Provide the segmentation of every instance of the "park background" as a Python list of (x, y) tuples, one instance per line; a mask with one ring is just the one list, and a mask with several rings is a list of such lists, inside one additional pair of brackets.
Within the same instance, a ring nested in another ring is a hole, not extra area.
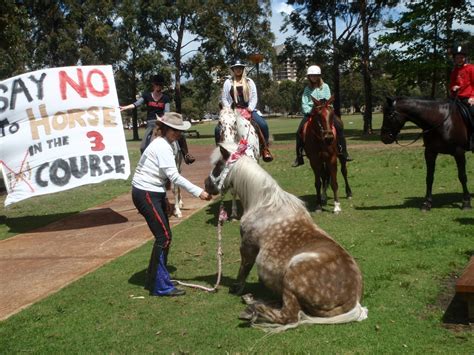
[[(182, 299), (159, 299), (148, 297), (143, 288), (144, 272), (151, 247), (149, 243), (86, 276), (57, 293), (0, 323), (0, 353), (36, 352), (197, 353), (470, 353), (474, 347), (472, 327), (459, 315), (466, 311), (454, 296), (454, 284), (472, 254), (472, 211), (460, 211), (461, 195), (454, 162), (447, 156), (440, 157), (435, 178), (433, 211), (423, 214), (419, 210), (424, 192), (425, 166), (420, 141), (406, 147), (386, 146), (379, 142), (380, 115), (369, 108), (382, 105), (386, 95), (407, 95), (446, 98), (447, 76), (452, 65), (448, 51), (458, 42), (472, 49), (472, 4), (468, 1), (376, 2), (289, 2), (297, 11), (287, 19), (294, 34), (285, 40), (285, 51), (278, 57), (274, 51), (274, 37), (270, 27), (271, 2), (208, 2), (196, 7), (184, 1), (121, 1), (70, 1), (50, 2), (21, 1), (1, 3), (2, 25), (0, 79), (40, 68), (70, 65), (113, 64), (121, 104), (132, 102), (140, 92), (149, 88), (149, 77), (159, 71), (167, 77), (167, 90), (173, 99), (173, 108), (191, 119), (201, 121), (206, 113), (217, 113), (219, 91), (229, 63), (238, 58), (248, 59), (251, 54), (263, 54), (263, 62), (249, 63), (250, 75), (259, 83), (260, 107), (268, 116), (282, 113), (282, 117), (267, 119), (273, 136), (272, 150), (276, 161), (264, 166), (283, 188), (304, 200), (311, 212), (314, 207), (314, 176), (308, 164), (296, 169), (290, 167), (294, 157), (294, 134), (299, 120), (286, 114), (298, 112), (307, 63), (321, 64), (325, 78), (338, 98), (340, 113), (349, 108), (356, 113), (343, 115), (350, 152), (355, 159), (349, 166), (349, 177), (355, 198), (342, 201), (343, 214), (336, 216), (327, 211), (312, 218), (346, 248), (361, 265), (365, 285), (363, 305), (369, 307), (369, 317), (365, 322), (334, 326), (303, 327), (278, 335), (266, 335), (236, 319), (243, 307), (239, 299), (226, 292), (238, 270), (239, 223), (224, 225), (224, 278), (219, 293), (211, 295), (192, 290)], [(24, 201), (0, 212), (0, 238), (4, 240), (130, 192), (130, 180), (106, 182)], [(215, 279), (215, 242), (217, 206), (216, 202), (174, 228), (175, 238), (171, 260), (173, 276), (211, 284)], [(143, 112), (139, 110), (131, 118), (135, 129), (126, 131), (132, 168), (136, 165)], [(190, 145), (213, 145), (214, 122), (195, 123), (201, 138), (189, 137)], [(272, 73), (289, 60), (296, 65), (297, 80), (275, 81)], [(198, 51), (187, 53), (179, 39), (180, 28), (199, 43)], [(248, 290), (260, 296), (272, 297), (258, 284), (255, 271), (250, 276)], [(410, 143), (420, 130), (410, 125), (402, 133), (401, 144)], [(468, 157), (467, 174), (472, 179), (474, 168), (472, 160)], [(130, 295), (146, 296), (137, 300)], [(365, 105), (364, 114), (357, 112)]]

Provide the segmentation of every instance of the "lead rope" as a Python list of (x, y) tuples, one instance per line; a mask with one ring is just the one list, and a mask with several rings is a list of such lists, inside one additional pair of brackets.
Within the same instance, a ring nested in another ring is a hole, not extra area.
[(221, 200), (219, 210), (218, 220), (217, 227), (217, 279), (215, 285), (211, 288), (200, 285), (182, 282), (177, 280), (172, 280), (182, 286), (200, 289), (209, 292), (217, 292), (221, 280), (222, 270), (222, 258), (223, 254), (222, 249), (222, 227), (224, 223), (228, 218), (227, 213), (224, 207), (224, 192), (221, 196)]

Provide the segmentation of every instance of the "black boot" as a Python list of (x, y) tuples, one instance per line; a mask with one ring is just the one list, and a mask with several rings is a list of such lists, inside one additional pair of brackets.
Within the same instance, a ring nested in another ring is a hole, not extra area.
[(349, 155), (347, 151), (347, 145), (344, 136), (339, 136), (338, 143), (338, 147), (339, 155), (342, 155), (346, 160), (348, 162), (353, 160)]
[(190, 154), (189, 153), (187, 143), (185, 137), (182, 135), (180, 139), (178, 141), (185, 163), (189, 165), (190, 164), (192, 164), (195, 160), (195, 158)]
[(295, 160), (292, 165), (292, 167), (297, 167), (304, 164), (303, 151), (303, 149), (298, 147), (296, 153), (297, 156)]

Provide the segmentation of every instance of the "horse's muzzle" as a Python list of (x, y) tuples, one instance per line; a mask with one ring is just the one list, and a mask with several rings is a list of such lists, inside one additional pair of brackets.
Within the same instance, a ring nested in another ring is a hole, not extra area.
[(381, 135), (381, 141), (385, 144), (389, 144), (393, 143), (396, 139), (396, 136), (395, 136), (389, 132), (382, 132)]
[(204, 190), (208, 193), (212, 195), (216, 195), (220, 193), (219, 192), (218, 188), (211, 179), (210, 177), (207, 177), (204, 182)]

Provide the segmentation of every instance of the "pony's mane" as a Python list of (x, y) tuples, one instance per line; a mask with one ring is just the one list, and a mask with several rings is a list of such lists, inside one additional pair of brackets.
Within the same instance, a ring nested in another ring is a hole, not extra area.
[(273, 178), (256, 162), (247, 156), (243, 156), (237, 161), (229, 174), (229, 179), (233, 180), (233, 187), (238, 193), (243, 203), (248, 205), (243, 209), (263, 208), (269, 213), (282, 210), (288, 215), (295, 213), (311, 218), (303, 202), (295, 196), (283, 190)]

